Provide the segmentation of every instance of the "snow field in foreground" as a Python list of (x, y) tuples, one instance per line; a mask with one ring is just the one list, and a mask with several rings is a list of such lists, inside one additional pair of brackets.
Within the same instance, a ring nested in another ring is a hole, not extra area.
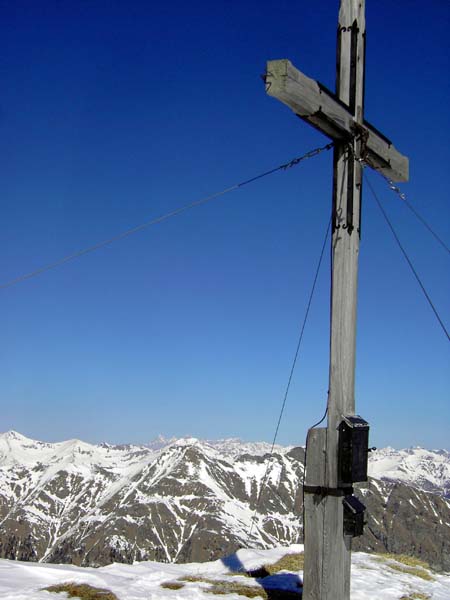
[[(57, 600), (66, 596), (43, 591), (42, 588), (59, 583), (69, 582), (86, 583), (96, 587), (110, 589), (121, 600), (188, 600), (201, 599), (210, 600), (215, 597), (202, 591), (206, 584), (192, 582), (177, 591), (163, 588), (159, 584), (188, 575), (201, 576), (209, 579), (230, 580), (227, 564), (240, 565), (247, 571), (278, 561), (283, 555), (302, 551), (304, 546), (294, 545), (287, 548), (283, 547), (267, 550), (241, 550), (229, 560), (220, 560), (208, 563), (172, 564), (149, 562), (137, 563), (133, 565), (115, 564), (96, 569), (71, 566), (0, 560), (0, 598), (10, 600)], [(364, 553), (352, 553), (352, 564), (351, 600), (398, 600), (415, 592), (426, 594), (433, 600), (450, 600), (450, 574), (432, 574), (433, 581), (426, 581), (416, 576), (391, 569), (388, 562), (382, 562), (374, 556)], [(230, 594), (219, 597), (225, 600), (240, 600), (241, 596)], [(286, 589), (292, 589), (292, 579), (285, 578)], [(247, 585), (258, 586), (257, 580), (245, 579)]]

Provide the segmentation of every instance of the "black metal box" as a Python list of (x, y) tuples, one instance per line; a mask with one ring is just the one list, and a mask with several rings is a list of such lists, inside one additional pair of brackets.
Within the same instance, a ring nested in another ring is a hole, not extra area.
[(338, 487), (347, 487), (356, 482), (362, 482), (367, 481), (368, 447), (369, 424), (359, 416), (355, 415), (353, 416), (344, 416), (342, 421), (339, 426), (338, 467)]
[(357, 537), (363, 535), (365, 506), (360, 502), (358, 498), (350, 494), (343, 499), (343, 522), (344, 534), (353, 537)]

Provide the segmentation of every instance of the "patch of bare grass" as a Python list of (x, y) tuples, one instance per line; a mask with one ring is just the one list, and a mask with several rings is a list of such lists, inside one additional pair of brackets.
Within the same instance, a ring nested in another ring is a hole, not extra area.
[(273, 575), (281, 571), (286, 571), (296, 573), (304, 568), (304, 553), (297, 553), (287, 554), (280, 559), (275, 563), (263, 566), (269, 575)]
[(235, 581), (226, 581), (208, 578), (197, 575), (188, 575), (181, 578), (179, 581), (197, 583), (203, 583), (209, 586), (203, 590), (206, 593), (217, 595), (225, 595), (234, 593), (249, 598), (262, 598), (267, 600), (268, 596), (264, 589), (258, 587)]
[(400, 600), (431, 600), (431, 596), (427, 594), (425, 594), (418, 592), (414, 592), (406, 596), (407, 595), (405, 595), (400, 598)]
[(433, 581), (434, 579), (431, 573), (429, 564), (416, 558), (405, 555), (387, 554), (377, 555), (377, 560), (386, 563), (388, 567), (394, 570), (415, 576), (427, 581)]
[(264, 589), (251, 586), (234, 581), (219, 581), (204, 591), (207, 593), (218, 595), (225, 595), (234, 593), (247, 598), (260, 598), (267, 599), (268, 597)]
[[(244, 572), (236, 572), (228, 574), (237, 577), (242, 576), (242, 581), (213, 579), (197, 575), (188, 575), (180, 578), (179, 582), (203, 583), (208, 586), (202, 591), (209, 594), (218, 595), (236, 594), (248, 598), (261, 598), (264, 600), (298, 600), (301, 596), (300, 589), (298, 592), (290, 590), (274, 589), (267, 589), (246, 583), (245, 577), (250, 576)], [(273, 575), (281, 571), (287, 571), (291, 570), (298, 571), (300, 562), (299, 555), (287, 555), (272, 565), (260, 569), (265, 572), (265, 576)], [(271, 573), (269, 567), (273, 568)]]
[(184, 587), (184, 583), (177, 581), (171, 581), (167, 582), (160, 583), (160, 587), (167, 589), (176, 590), (182, 589)]
[(217, 580), (201, 576), (202, 575), (186, 575), (180, 578), (179, 577), (179, 581), (185, 582), (200, 583), (213, 584), (217, 582)]
[(78, 584), (70, 582), (69, 583), (59, 584), (50, 586), (42, 589), (50, 592), (59, 593), (66, 592), (70, 598), (78, 598), (82, 600), (118, 600), (117, 596), (109, 590), (94, 587), (87, 584)]
[(204, 590), (207, 593), (215, 595), (221, 595), (236, 594), (248, 598), (261, 598), (264, 600), (300, 600), (301, 597), (300, 592), (295, 592), (287, 590), (271, 589), (266, 589), (248, 585), (234, 581), (216, 581), (212, 586)]
[(384, 553), (381, 554), (377, 554), (378, 557), (390, 560), (394, 560), (408, 566), (416, 567), (419, 566), (425, 569), (431, 570), (430, 565), (426, 562), (414, 557), (402, 554)]

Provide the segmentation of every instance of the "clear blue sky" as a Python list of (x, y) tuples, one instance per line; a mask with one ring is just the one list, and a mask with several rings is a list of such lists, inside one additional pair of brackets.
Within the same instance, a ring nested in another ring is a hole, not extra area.
[[(314, 2), (271, 0), (231, 2), (174, 2), (54, 0), (1, 1), (0, 104), (1, 192), (1, 283), (284, 162), (327, 141), (266, 93), (260, 77), (267, 59), (288, 58), (302, 71), (334, 89), (337, 0)], [(1, 291), (0, 430), (15, 429), (30, 437), (52, 441), (75, 437), (94, 442), (145, 442), (159, 434), (211, 438), (238, 436), (248, 440), (272, 439), (329, 212), (331, 199), (332, 156), (329, 152), (291, 171), (280, 173), (35, 278)], [(360, 264), (357, 354), (357, 411), (371, 423), (371, 442), (376, 445), (450, 447), (450, 390), (449, 345), (397, 247), (366, 186)], [(449, 199), (449, 2), (402, 0), (367, 0), (366, 117), (410, 157), (410, 183), (403, 186), (410, 201), (448, 243), (450, 236)], [(304, 444), (306, 428), (323, 415), (328, 385), (329, 256), (327, 251), (278, 442)], [(376, 174), (368, 174), (448, 328), (450, 299), (449, 257)]]

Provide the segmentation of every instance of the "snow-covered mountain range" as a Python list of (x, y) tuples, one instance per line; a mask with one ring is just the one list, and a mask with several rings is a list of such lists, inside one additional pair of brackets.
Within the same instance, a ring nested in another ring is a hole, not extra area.
[(396, 450), (392, 448), (381, 449), (371, 453), (369, 463), (369, 475), (375, 478), (397, 482), (401, 482), (421, 490), (432, 492), (450, 498), (450, 452), (446, 450), (439, 450), (431, 451), (417, 447), (403, 450)]
[[(165, 440), (161, 438), (145, 445), (91, 445), (75, 439), (55, 444), (31, 440), (15, 432), (0, 434), (0, 557), (19, 560), (62, 562), (93, 566), (137, 560), (184, 562), (211, 560), (231, 553), (240, 547), (269, 548), (281, 544), (298, 543), (302, 538), (302, 484), (304, 452), (302, 448), (276, 447), (271, 457), (268, 443), (243, 443), (238, 440), (202, 441), (191, 438)], [(414, 553), (441, 568), (450, 569), (450, 457), (447, 451), (432, 452), (416, 448), (400, 451), (386, 449), (373, 452), (370, 463), (371, 480), (358, 491), (368, 509), (368, 523), (364, 537), (355, 540), (355, 549)]]

